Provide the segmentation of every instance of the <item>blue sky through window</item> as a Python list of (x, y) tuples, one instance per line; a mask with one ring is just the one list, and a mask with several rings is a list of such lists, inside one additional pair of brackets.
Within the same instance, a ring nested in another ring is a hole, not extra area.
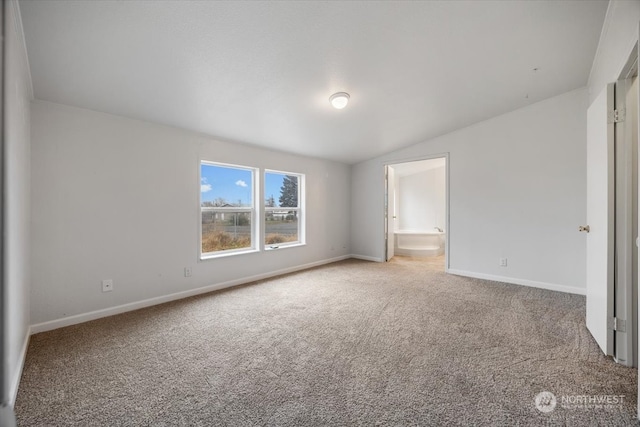
[[(201, 164), (201, 202), (213, 202), (218, 199), (222, 199), (227, 203), (234, 206), (238, 206), (239, 201), (241, 206), (250, 206), (252, 195), (252, 170), (205, 164)], [(277, 206), (284, 175), (282, 174), (267, 173), (265, 181), (265, 200), (273, 196)]]
[(279, 198), (281, 193), (281, 189), (285, 175), (276, 173), (266, 173), (265, 180), (265, 200), (268, 200), (272, 195), (274, 199), (275, 206), (280, 206), (279, 202)]

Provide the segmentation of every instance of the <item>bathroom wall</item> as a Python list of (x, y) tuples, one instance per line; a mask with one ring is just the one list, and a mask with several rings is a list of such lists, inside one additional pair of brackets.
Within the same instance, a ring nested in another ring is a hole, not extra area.
[(446, 217), (445, 167), (441, 166), (413, 174), (400, 177), (397, 196), (398, 204), (396, 212), (398, 216), (398, 229), (403, 230), (430, 231), (436, 227), (445, 228)]

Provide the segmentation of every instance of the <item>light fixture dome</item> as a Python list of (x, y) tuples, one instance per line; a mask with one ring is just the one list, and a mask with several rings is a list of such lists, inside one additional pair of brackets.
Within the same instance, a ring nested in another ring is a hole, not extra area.
[(334, 94), (329, 98), (329, 99), (333, 107), (337, 109), (341, 109), (345, 108), (348, 103), (350, 97), (348, 93), (344, 92), (339, 92)]

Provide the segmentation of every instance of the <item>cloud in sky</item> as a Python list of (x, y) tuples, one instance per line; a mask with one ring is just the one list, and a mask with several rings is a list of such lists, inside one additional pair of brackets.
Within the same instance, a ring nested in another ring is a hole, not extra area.
[(211, 185), (207, 183), (207, 179), (206, 177), (202, 177), (201, 180), (201, 193), (205, 193), (210, 191), (212, 190), (212, 186)]
[(247, 186), (246, 182), (242, 180), (237, 180), (235, 184), (238, 186), (243, 187), (247, 187)]

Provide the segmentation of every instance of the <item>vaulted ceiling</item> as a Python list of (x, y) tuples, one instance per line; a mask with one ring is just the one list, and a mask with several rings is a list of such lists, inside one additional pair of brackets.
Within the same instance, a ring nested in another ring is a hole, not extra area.
[[(228, 140), (350, 163), (354, 163), (425, 140), (526, 105), (586, 85), (607, 8), (605, 1), (265, 2), (161, 1), (45, 1), (21, 0), (20, 4), (35, 94), (36, 98), (179, 127)], [(334, 110), (327, 100), (332, 93), (344, 90), (352, 96), (346, 109)]]

